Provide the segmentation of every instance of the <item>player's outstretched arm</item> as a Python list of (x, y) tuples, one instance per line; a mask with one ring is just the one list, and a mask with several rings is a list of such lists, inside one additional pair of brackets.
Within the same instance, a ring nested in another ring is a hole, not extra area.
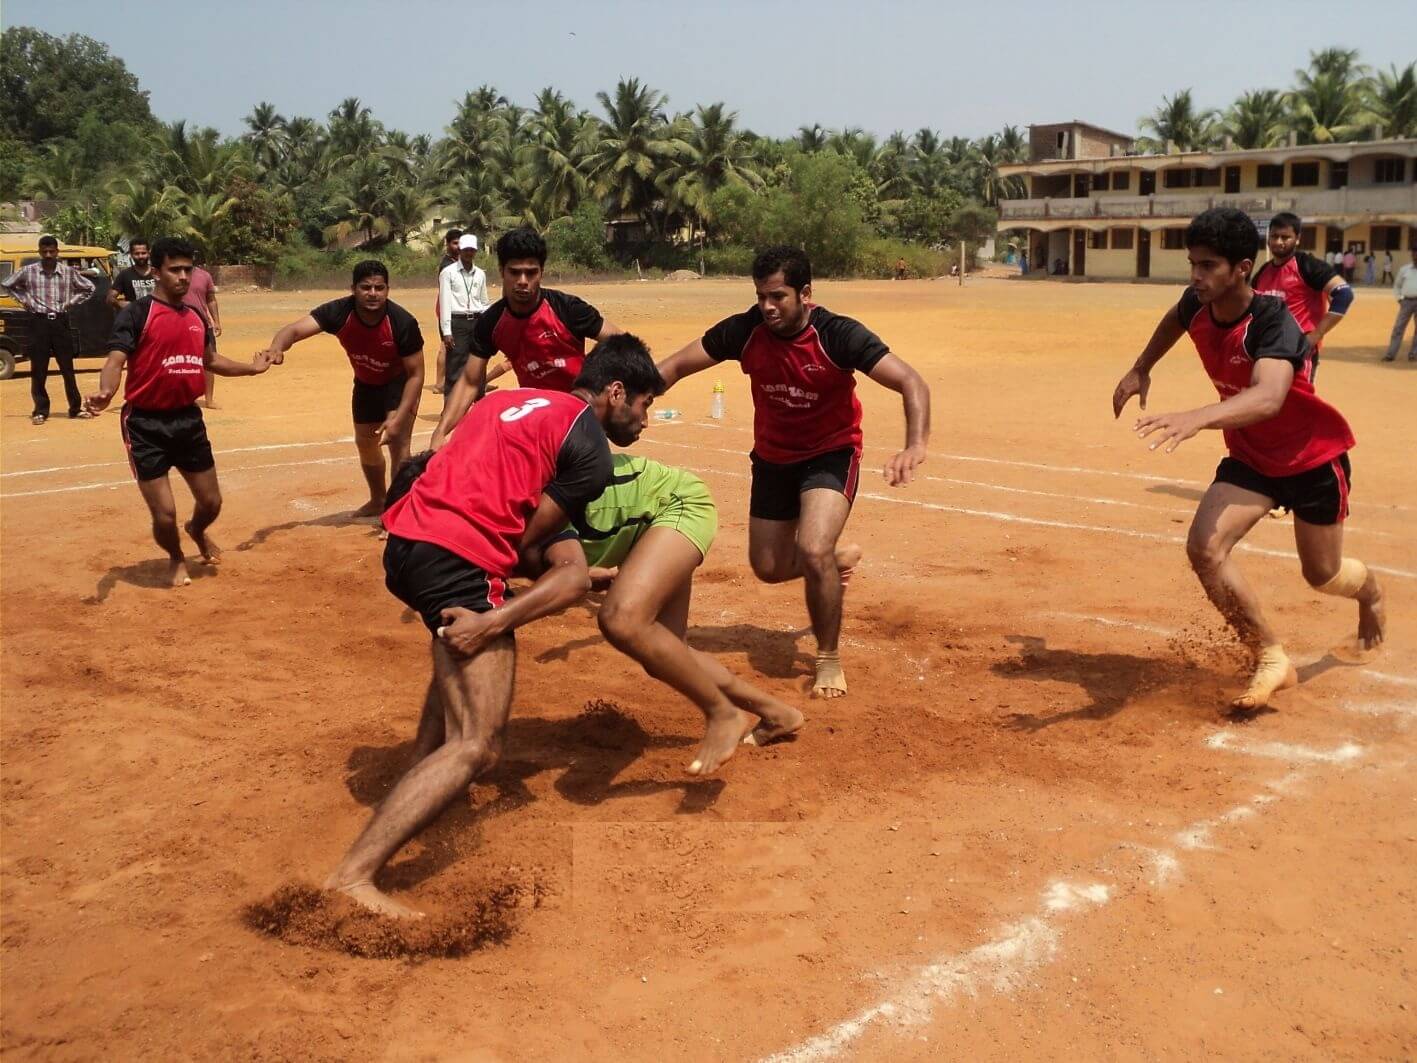
[(215, 375), (230, 377), (258, 375), (266, 372), (274, 362), (270, 351), (257, 352), (250, 362), (238, 362), (216, 353), (215, 348), (208, 346), (205, 355), (205, 367)]
[(90, 414), (97, 415), (109, 405), (119, 386), (128, 355), (123, 350), (110, 350), (100, 374), (98, 390), (85, 400), (85, 407)]
[(1152, 451), (1162, 447), (1165, 453), (1171, 453), (1183, 442), (1203, 430), (1223, 430), (1240, 428), (1267, 420), (1277, 415), (1282, 407), (1292, 384), (1295, 374), (1292, 362), (1277, 358), (1261, 358), (1256, 362), (1250, 387), (1223, 400), (1195, 410), (1144, 417), (1137, 421), (1135, 429), (1140, 438), (1156, 437), (1148, 446)]
[(1185, 333), (1177, 308), (1173, 306), (1160, 321), (1146, 347), (1132, 367), (1121, 379), (1114, 391), (1113, 400), (1114, 418), (1119, 418), (1122, 410), (1133, 396), (1139, 396), (1141, 410), (1145, 410), (1150, 383), (1150, 371)]
[(666, 390), (671, 387), (679, 380), (719, 363), (706, 352), (701, 339), (697, 339), (658, 364), (660, 375), (664, 379)]
[(323, 331), (313, 316), (307, 315), (285, 326), (276, 333), (267, 351), (270, 355), (270, 363), (274, 365), (282, 364), (285, 353), (296, 343), (312, 337)]
[(905, 447), (888, 461), (883, 470), (887, 482), (892, 486), (901, 486), (909, 483), (913, 477), (914, 470), (926, 460), (926, 450), (930, 429), (930, 392), (928, 386), (918, 372), (901, 358), (887, 352), (868, 373), (873, 380), (902, 395), (906, 425)]

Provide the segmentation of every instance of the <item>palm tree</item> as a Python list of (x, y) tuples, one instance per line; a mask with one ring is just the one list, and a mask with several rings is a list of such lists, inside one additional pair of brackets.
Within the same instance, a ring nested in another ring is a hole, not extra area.
[(336, 157), (352, 157), (370, 152), (381, 144), (383, 131), (381, 124), (373, 118), (371, 110), (355, 97), (347, 97), (330, 113), (328, 126), (330, 149)]
[(1358, 83), (1346, 79), (1336, 72), (1301, 76), (1301, 84), (1288, 94), (1290, 128), (1297, 132), (1301, 143), (1312, 144), (1337, 142), (1354, 139), (1363, 127), (1363, 104)]
[(589, 187), (583, 169), (587, 146), (586, 129), (595, 125), (576, 112), (573, 103), (549, 86), (538, 93), (535, 110), (528, 124), (529, 140), (525, 151), (526, 179), (533, 191), (531, 198), (534, 208), (547, 217), (559, 217), (572, 213)]
[(634, 78), (619, 80), (613, 98), (602, 91), (596, 95), (607, 116), (599, 147), (590, 160), (590, 176), (615, 212), (640, 216), (662, 233), (662, 219), (657, 216), (655, 209), (659, 194), (655, 181), (658, 174), (689, 149), (677, 130), (671, 132), (664, 108), (668, 97)]
[(236, 199), (217, 192), (211, 194), (198, 192), (183, 196), (180, 208), (179, 228), (189, 238), (207, 263), (216, 261), (224, 218), (237, 203)]
[(1226, 112), (1221, 122), (1221, 132), (1233, 140), (1236, 147), (1242, 149), (1256, 149), (1272, 147), (1280, 143), (1285, 134), (1287, 113), (1283, 96), (1278, 90), (1263, 89), (1243, 93)]
[(427, 222), (436, 204), (436, 196), (409, 183), (395, 185), (385, 196), (383, 209), (390, 236), (406, 246), (410, 236)]
[(328, 205), (338, 221), (326, 228), (325, 237), (331, 240), (342, 240), (354, 233), (362, 234), (361, 245), (369, 245), (377, 237), (387, 236), (392, 228), (387, 215), (387, 197), (389, 190), (388, 167), (382, 159), (374, 155), (357, 156), (344, 173), (339, 190)]
[(1400, 70), (1393, 64), (1388, 71), (1379, 70), (1362, 86), (1361, 91), (1366, 120), (1382, 125), (1385, 136), (1399, 138), (1417, 136), (1417, 61)]
[(1308, 70), (1295, 72), (1301, 86), (1309, 79), (1324, 76), (1337, 77), (1340, 81), (1347, 82), (1353, 81), (1365, 74), (1365, 69), (1358, 61), (1359, 53), (1358, 49), (1347, 49), (1340, 47), (1332, 47), (1311, 53)]
[(827, 133), (818, 123), (811, 126), (800, 126), (794, 139), (798, 147), (805, 153), (813, 153), (821, 150), (826, 146)]
[(517, 220), (508, 212), (503, 183), (488, 169), (473, 169), (460, 173), (449, 188), (449, 197), (455, 207), (456, 215), (469, 230), (486, 234), (508, 227)]
[[(928, 128), (920, 128), (911, 138), (913, 157), (910, 169), (910, 179), (917, 193), (927, 196), (933, 195), (945, 185), (952, 160), (947, 155), (946, 146), (936, 131)], [(963, 141), (967, 149), (968, 141)]]
[(83, 161), (82, 152), (76, 143), (65, 141), (45, 145), (38, 167), (34, 167), (26, 174), (23, 185), (27, 195), (40, 199), (61, 200), (71, 200), (85, 184), (88, 177)]
[(1022, 180), (1016, 177), (1001, 177), (998, 173), (998, 166), (1015, 160), (1007, 157), (999, 136), (989, 135), (976, 142), (970, 169), (972, 180), (977, 196), (988, 206), (995, 206), (1000, 199), (1017, 197), (1022, 191)]
[(1175, 93), (1173, 97), (1163, 97), (1163, 103), (1153, 114), (1140, 120), (1139, 127), (1153, 134), (1156, 146), (1163, 147), (1169, 142), (1182, 152), (1203, 150), (1213, 145), (1215, 139), (1216, 117), (1214, 110), (1197, 110), (1192, 95), (1192, 90), (1188, 88)]
[(660, 176), (659, 186), (671, 206), (687, 213), (694, 222), (706, 231), (713, 220), (712, 199), (719, 189), (729, 187), (761, 188), (764, 180), (756, 168), (752, 144), (736, 126), (737, 113), (727, 111), (724, 103), (719, 102), (706, 106), (698, 106), (692, 119), (687, 120), (683, 132), (687, 148)]
[(255, 105), (251, 113), (243, 119), (250, 131), (243, 137), (251, 146), (256, 164), (264, 171), (270, 171), (276, 167), (286, 146), (286, 120), (276, 110), (274, 105), (264, 101)]
[(909, 139), (902, 131), (896, 130), (886, 138), (869, 165), (868, 170), (876, 187), (878, 197), (886, 202), (903, 198), (909, 194), (910, 186), (909, 170), (911, 161), (911, 151)]
[(827, 138), (826, 147), (843, 155), (854, 158), (863, 169), (868, 167), (876, 154), (876, 139), (858, 127), (848, 127), (830, 133)]
[(114, 185), (110, 209), (114, 223), (121, 233), (130, 236), (144, 236), (150, 240), (175, 228), (184, 197), (174, 185), (160, 185), (154, 181), (123, 178)]

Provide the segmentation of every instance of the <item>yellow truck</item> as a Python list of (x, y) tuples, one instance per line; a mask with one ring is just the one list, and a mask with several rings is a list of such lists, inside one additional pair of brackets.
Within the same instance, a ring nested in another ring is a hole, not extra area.
[[(69, 314), (76, 356), (105, 356), (115, 312), (107, 305), (106, 297), (114, 274), (114, 252), (106, 248), (60, 243), (59, 260), (78, 269), (95, 284), (95, 294)], [(24, 359), (29, 316), (20, 303), (4, 288), (0, 286), (0, 381), (14, 376), (18, 362)], [(4, 280), (26, 265), (39, 260), (38, 234), (0, 234), (0, 280)]]

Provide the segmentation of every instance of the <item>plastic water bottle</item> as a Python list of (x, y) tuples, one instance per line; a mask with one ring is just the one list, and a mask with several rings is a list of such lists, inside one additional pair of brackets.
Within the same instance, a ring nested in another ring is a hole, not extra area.
[(671, 421), (680, 418), (680, 410), (673, 408), (665, 408), (656, 411), (653, 416), (656, 420), (663, 421)]
[(709, 415), (711, 419), (720, 420), (724, 418), (725, 412), (725, 389), (721, 380), (716, 380), (714, 384)]

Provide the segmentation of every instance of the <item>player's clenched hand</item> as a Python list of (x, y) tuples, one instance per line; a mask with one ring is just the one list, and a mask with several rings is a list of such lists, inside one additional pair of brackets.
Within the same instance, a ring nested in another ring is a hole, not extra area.
[(590, 566), (588, 572), (592, 591), (604, 591), (608, 589), (618, 575), (618, 567), (612, 567)]
[(883, 470), (886, 481), (892, 486), (901, 486), (911, 482), (915, 469), (926, 461), (926, 451), (924, 446), (914, 445), (907, 448), (898, 453), (887, 462)]
[(84, 403), (85, 408), (91, 415), (96, 415), (103, 411), (110, 403), (114, 395), (114, 391), (99, 391), (88, 397)]
[(405, 425), (404, 419), (399, 415), (398, 410), (389, 414), (378, 430), (379, 445), (389, 446), (403, 434)]
[(251, 364), (255, 374), (260, 374), (266, 372), (272, 365), (271, 353), (269, 350), (258, 352), (253, 356)]
[(257, 353), (257, 357), (263, 356), (267, 358), (269, 365), (279, 365), (283, 364), (284, 356), (285, 352), (277, 350), (273, 348), (268, 348)]
[(481, 651), (490, 642), (501, 634), (500, 621), (495, 612), (477, 613), (462, 607), (450, 607), (442, 611), (443, 626), (438, 627), (437, 635), (456, 652), (465, 656), (472, 656)]
[(1114, 418), (1119, 417), (1122, 410), (1133, 395), (1139, 396), (1141, 409), (1145, 411), (1150, 382), (1149, 374), (1134, 368), (1124, 375), (1114, 391), (1113, 400)]
[(1148, 446), (1152, 451), (1162, 447), (1166, 453), (1173, 453), (1181, 443), (1195, 435), (1205, 426), (1203, 417), (1195, 411), (1163, 414), (1138, 419), (1134, 429), (1140, 438), (1145, 439), (1155, 434), (1160, 433)]

